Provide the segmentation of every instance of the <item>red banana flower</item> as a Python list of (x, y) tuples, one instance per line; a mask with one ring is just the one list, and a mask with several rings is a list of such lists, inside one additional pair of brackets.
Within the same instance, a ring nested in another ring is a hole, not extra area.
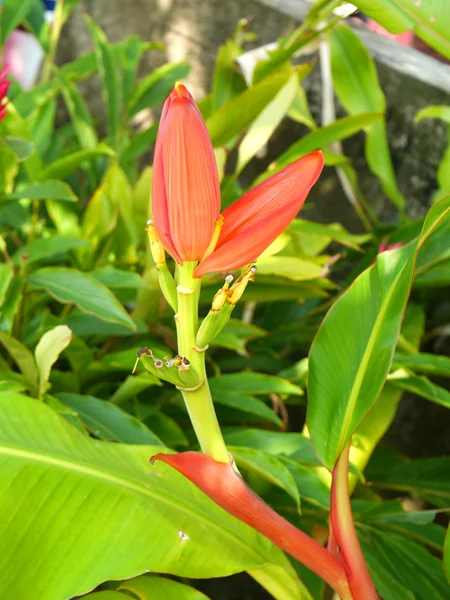
[(215, 245), (211, 246), (215, 223), (219, 219), (220, 195), (217, 169), (213, 149), (205, 124), (191, 95), (182, 84), (177, 84), (165, 104), (157, 137), (153, 173), (152, 205), (154, 222), (160, 241), (169, 254), (180, 264), (184, 261), (200, 261), (194, 273), (194, 277), (202, 277), (205, 273), (237, 269), (254, 261), (276, 238), (296, 216), (303, 204), (311, 187), (317, 180), (323, 167), (323, 156), (319, 150), (301, 158), (252, 189), (223, 212), (223, 225)]
[(11, 81), (7, 81), (6, 78), (10, 68), (6, 67), (0, 72), (0, 121), (6, 116), (7, 112), (6, 104), (4, 102), (6, 95), (10, 85), (11, 85)]

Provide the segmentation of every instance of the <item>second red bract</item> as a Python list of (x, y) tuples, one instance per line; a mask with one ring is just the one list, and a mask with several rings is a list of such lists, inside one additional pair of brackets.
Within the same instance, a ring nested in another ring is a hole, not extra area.
[(220, 190), (217, 167), (213, 149), (205, 123), (190, 93), (182, 84), (177, 84), (164, 105), (156, 143), (153, 170), (152, 197), (152, 208), (154, 223), (161, 242), (168, 253), (180, 264), (186, 261), (200, 261), (193, 275), (200, 277), (209, 272), (225, 271), (237, 269), (256, 260), (296, 216), (303, 204), (311, 187), (317, 180), (323, 167), (323, 156), (320, 150), (304, 156), (255, 187), (223, 212), (224, 222), (215, 249), (204, 257), (210, 244), (215, 224), (220, 215)]

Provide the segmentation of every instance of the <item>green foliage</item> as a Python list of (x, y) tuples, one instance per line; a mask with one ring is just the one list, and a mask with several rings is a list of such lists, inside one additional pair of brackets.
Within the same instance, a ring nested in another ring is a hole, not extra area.
[[(145, 42), (134, 35), (115, 43), (87, 16), (93, 50), (58, 68), (54, 63), (59, 28), (70, 16), (77, 0), (60, 2), (57, 28), (46, 25), (40, 0), (17, 2), (4, 0), (0, 20), (2, 44), (20, 23), (39, 38), (46, 53), (42, 79), (30, 91), (11, 86), (6, 117), (0, 121), (0, 480), (2, 512), (0, 535), (4, 576), (0, 584), (2, 600), (56, 600), (84, 596), (93, 600), (206, 599), (191, 579), (220, 577), (246, 570), (278, 600), (322, 598), (323, 584), (259, 534), (218, 508), (179, 474), (165, 466), (153, 473), (148, 459), (155, 453), (199, 448), (180, 392), (140, 365), (133, 371), (138, 349), (149, 347), (157, 358), (174, 357), (178, 350), (173, 315), (161, 293), (146, 234), (152, 173), (148, 157), (154, 148), (162, 104), (177, 80), (189, 76), (189, 62), (166, 63), (139, 79), (141, 60), (148, 51), (162, 51), (160, 42)], [(215, 147), (224, 208), (244, 193), (250, 178), (257, 184), (311, 151), (322, 148), (327, 166), (342, 169), (363, 210), (367, 232), (360, 234), (339, 224), (310, 221), (307, 208), (259, 258), (255, 283), (250, 283), (227, 325), (211, 342), (206, 354), (209, 384), (226, 443), (245, 479), (265, 501), (302, 530), (324, 540), (330, 507), (330, 470), (351, 437), (350, 478), (356, 527), (370, 571), (383, 599), (421, 600), (448, 597), (443, 564), (449, 577), (450, 543), (444, 532), (450, 499), (448, 456), (409, 459), (379, 443), (396, 416), (404, 391), (444, 409), (450, 407), (450, 360), (443, 349), (448, 339), (448, 291), (450, 280), (449, 148), (439, 162), (429, 216), (407, 221), (408, 200), (398, 189), (386, 133), (386, 102), (373, 59), (351, 29), (330, 17), (338, 2), (326, 0), (314, 3), (306, 23), (278, 43), (245, 79), (237, 61), (253, 37), (245, 21), (218, 51), (210, 94), (199, 103)], [(358, 1), (354, 3), (393, 33), (411, 29), (448, 58), (450, 46), (445, 21), (447, 2)], [(323, 126), (309, 105), (302, 83), (316, 66), (316, 61), (293, 66), (290, 61), (299, 49), (312, 50), (318, 40), (330, 46), (334, 92), (348, 114)], [(364, 132), (366, 162), (387, 196), (402, 212), (402, 221), (380, 224), (372, 208), (364, 205), (352, 162), (332, 145)], [(95, 119), (78, 83), (93, 77), (99, 78), (103, 101), (103, 117)], [(223, 276), (205, 275), (200, 296), (201, 317), (206, 316)], [(415, 118), (450, 121), (448, 105), (425, 107)], [(280, 139), (279, 129), (300, 124), (305, 130), (295, 141)], [(381, 244), (401, 242), (403, 247), (377, 255)], [(322, 182), (316, 188), (318, 196), (335, 199)], [(66, 122), (55, 121), (60, 104), (67, 112)], [(275, 156), (271, 142), (276, 136), (282, 149)], [(183, 577), (182, 582), (158, 574)]]

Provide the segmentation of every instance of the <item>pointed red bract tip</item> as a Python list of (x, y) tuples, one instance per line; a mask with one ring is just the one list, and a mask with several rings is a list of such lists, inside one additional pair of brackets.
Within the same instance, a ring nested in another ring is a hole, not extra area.
[(240, 475), (235, 471), (230, 463), (218, 462), (206, 455), (195, 452), (185, 452), (180, 454), (158, 454), (150, 459), (152, 465), (156, 460), (168, 464), (186, 477), (211, 499), (230, 514), (254, 528), (316, 573), (344, 597), (348, 597), (345, 571), (339, 561), (317, 542), (295, 527), (274, 511), (248, 487)]
[(316, 151), (301, 158), (264, 181), (249, 191), (239, 200), (227, 208), (223, 213), (224, 223), (216, 248), (208, 257), (197, 266), (194, 275), (200, 277), (209, 272), (225, 271), (239, 268), (257, 259), (297, 215), (304, 203), (311, 188), (317, 180), (323, 168), (324, 161), (322, 151)]
[(155, 149), (152, 184), (152, 211), (154, 223), (162, 245), (178, 262), (200, 260), (208, 248), (214, 227), (220, 211), (220, 191), (217, 167), (213, 149), (205, 123), (191, 95), (182, 83), (178, 83), (166, 101), (160, 122)]

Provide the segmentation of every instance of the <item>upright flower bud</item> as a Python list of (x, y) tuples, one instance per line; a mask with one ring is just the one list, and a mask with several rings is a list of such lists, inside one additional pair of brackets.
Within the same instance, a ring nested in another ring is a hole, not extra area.
[(180, 264), (184, 261), (198, 261), (203, 257), (208, 248), (220, 210), (220, 191), (217, 167), (212, 145), (203, 119), (191, 95), (183, 85), (178, 83), (165, 103), (159, 127), (155, 150), (152, 186), (152, 211), (154, 223), (160, 240), (165, 249)]

